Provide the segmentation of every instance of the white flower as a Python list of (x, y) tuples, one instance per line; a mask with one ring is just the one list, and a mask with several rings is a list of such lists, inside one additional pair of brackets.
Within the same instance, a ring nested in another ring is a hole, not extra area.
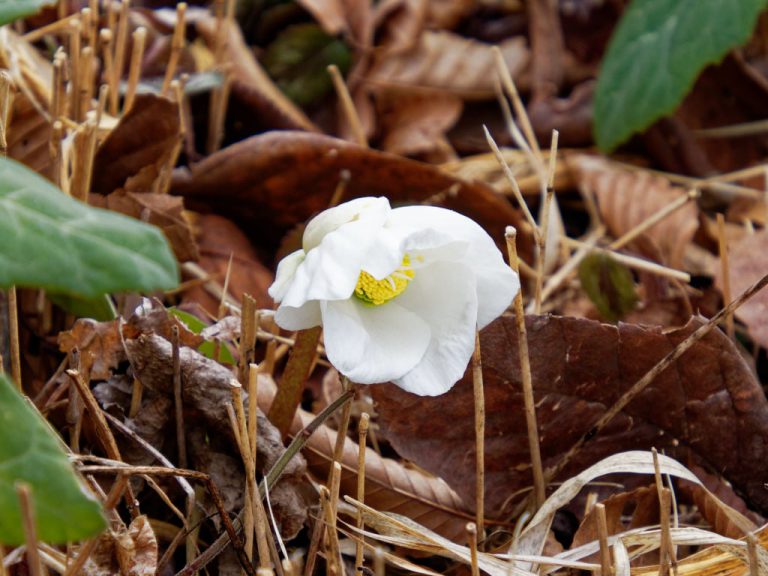
[(475, 332), (503, 313), (519, 289), (518, 276), (507, 266), (491, 238), (477, 223), (453, 211), (435, 207), (415, 206), (392, 209), (386, 198), (360, 198), (324, 211), (309, 222), (303, 235), (303, 247), (280, 261), (275, 280), (268, 292), (280, 305), (274, 318), (279, 326), (291, 331), (323, 325), (325, 350), (331, 363), (353, 382), (367, 384), (391, 381), (406, 390), (419, 395), (438, 395), (447, 391), (462, 377), (474, 348)]

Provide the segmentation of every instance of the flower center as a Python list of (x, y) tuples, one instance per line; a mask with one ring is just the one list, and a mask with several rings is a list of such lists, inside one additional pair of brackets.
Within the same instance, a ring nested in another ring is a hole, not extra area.
[(377, 306), (385, 303), (399, 295), (405, 290), (408, 284), (414, 278), (414, 272), (410, 267), (410, 259), (408, 255), (405, 255), (400, 268), (385, 278), (377, 281), (372, 275), (364, 271), (360, 273), (358, 281), (354, 291), (354, 295), (363, 302), (370, 305)]

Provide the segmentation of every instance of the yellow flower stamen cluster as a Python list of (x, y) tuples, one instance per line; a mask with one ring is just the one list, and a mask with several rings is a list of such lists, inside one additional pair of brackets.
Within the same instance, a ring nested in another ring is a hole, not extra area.
[(385, 278), (377, 281), (372, 275), (364, 271), (360, 273), (358, 281), (354, 291), (354, 295), (365, 303), (370, 305), (377, 306), (385, 303), (399, 295), (405, 290), (408, 284), (414, 278), (414, 272), (410, 267), (410, 259), (407, 254), (403, 259), (401, 267), (396, 271)]

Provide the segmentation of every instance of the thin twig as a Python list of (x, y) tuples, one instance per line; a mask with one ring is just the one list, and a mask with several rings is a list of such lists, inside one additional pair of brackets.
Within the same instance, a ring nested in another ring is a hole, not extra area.
[(478, 564), (478, 528), (472, 521), (466, 524), (466, 530), (469, 548), (470, 550), (470, 558), (471, 572), (472, 576), (480, 576), (480, 572)]
[[(533, 390), (527, 335), (523, 302), (522, 290), (519, 290), (514, 300), (515, 316), (518, 335), (518, 347), (528, 440), (533, 473), (535, 505), (537, 509), (542, 505), (546, 497), (546, 482), (543, 471)], [(517, 272), (516, 230), (510, 226), (506, 231), (505, 235), (510, 265), (513, 271)]]
[[(358, 426), (358, 464), (357, 487), (357, 500), (363, 504), (365, 501), (365, 468), (366, 440), (370, 418), (369, 414), (364, 412), (361, 416)], [(364, 562), (364, 547), (365, 543), (364, 526), (364, 521), (362, 509), (358, 508), (357, 512), (356, 525), (360, 535), (356, 543), (356, 552), (355, 567), (357, 573), (362, 573)]]
[(476, 511), (475, 538), (478, 530), (483, 535), (484, 530), (485, 484), (485, 402), (479, 332), (475, 333), (475, 345), (472, 357), (472, 377), (473, 385), (476, 455), (476, 468), (475, 489)]
[(165, 73), (161, 91), (162, 95), (168, 95), (171, 81), (175, 75), (181, 53), (184, 46), (185, 21), (185, 17), (187, 6), (186, 2), (179, 2), (176, 7), (176, 22), (171, 42), (171, 50)]
[(605, 505), (601, 503), (597, 503), (594, 507), (597, 515), (597, 519), (598, 537), (600, 549), (601, 576), (612, 576), (612, 571), (611, 554), (608, 539), (607, 519), (606, 516)]
[(27, 565), (29, 570), (30, 576), (43, 576), (46, 572), (41, 561), (40, 554), (38, 548), (38, 542), (35, 525), (35, 516), (30, 486), (22, 482), (17, 482), (15, 486), (20, 507), (22, 524), (25, 537), (26, 547)]
[(334, 64), (327, 66), (327, 70), (330, 75), (345, 118), (349, 124), (353, 136), (356, 143), (364, 147), (368, 147), (368, 142), (358, 114), (352, 99), (342, 76), (337, 66)]
[(143, 27), (139, 27), (132, 34), (133, 45), (132, 50), (125, 96), (124, 100), (123, 109), (124, 114), (128, 113), (132, 108), (141, 74), (142, 64), (145, 46), (147, 30)]
[(172, 357), (173, 381), (172, 385), (174, 398), (174, 403), (176, 432), (179, 466), (181, 468), (187, 468), (187, 455), (184, 422), (183, 405), (183, 394), (180, 359), (180, 352), (179, 329), (178, 325), (173, 325), (171, 341), (172, 347)]
[(120, 10), (115, 41), (115, 49), (113, 74), (109, 78), (110, 95), (109, 106), (109, 113), (114, 116), (118, 114), (119, 94), (119, 86), (125, 63), (125, 59), (129, 18), (130, 0), (122, 0)]

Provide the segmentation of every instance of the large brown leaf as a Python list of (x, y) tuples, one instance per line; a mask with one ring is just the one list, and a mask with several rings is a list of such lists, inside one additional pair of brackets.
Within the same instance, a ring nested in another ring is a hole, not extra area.
[[(718, 330), (711, 332), (665, 371), (601, 432), (590, 440), (556, 480), (565, 478), (611, 454), (622, 451), (655, 447), (678, 459), (690, 459), (725, 476), (751, 506), (763, 512), (768, 509), (768, 493), (763, 485), (768, 473), (768, 402), (749, 368), (731, 341)], [(684, 328), (666, 333), (659, 329), (627, 324), (613, 326), (579, 318), (527, 317), (529, 345), (542, 455), (545, 467), (556, 465), (562, 456), (634, 383), (702, 323), (693, 318)], [(443, 477), (468, 502), (473, 500), (475, 481), (475, 451), (472, 382), (468, 375), (443, 397), (427, 398), (411, 395), (390, 384), (371, 388), (379, 410), (381, 427), (400, 455)], [(486, 404), (486, 502), (489, 516), (498, 514), (506, 500), (517, 491), (532, 486), (522, 395), (515, 320), (507, 315), (490, 324), (481, 335)]]
[(362, 196), (386, 196), (394, 203), (418, 203), (439, 195), (445, 199), (440, 205), (456, 210), (476, 220), (496, 239), (502, 241), (506, 225), (520, 226), (522, 222), (517, 211), (504, 199), (483, 183), (462, 180), (446, 174), (429, 165), (373, 150), (330, 137), (302, 132), (284, 131), (266, 133), (235, 144), (209, 157), (193, 167), (191, 172), (178, 172), (174, 177), (172, 192), (186, 197), (190, 207), (214, 211), (232, 218), (264, 245), (273, 247), (285, 231), (327, 207), (343, 172), (347, 171), (350, 176), (344, 195), (344, 200)]

